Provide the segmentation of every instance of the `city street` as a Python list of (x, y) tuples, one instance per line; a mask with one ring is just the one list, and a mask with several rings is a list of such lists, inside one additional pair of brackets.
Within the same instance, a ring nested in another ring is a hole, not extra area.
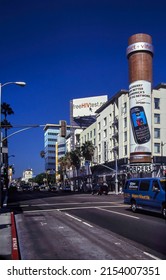
[(110, 194), (101, 196), (84, 193), (60, 193), (38, 192), (21, 192), (10, 195), (8, 205), (15, 214), (15, 218), (21, 259), (69, 259), (73, 260), (80, 259), (115, 259), (166, 259), (166, 244), (165, 240), (166, 232), (166, 221), (158, 214), (144, 212), (132, 213), (128, 205), (123, 205), (123, 195)]

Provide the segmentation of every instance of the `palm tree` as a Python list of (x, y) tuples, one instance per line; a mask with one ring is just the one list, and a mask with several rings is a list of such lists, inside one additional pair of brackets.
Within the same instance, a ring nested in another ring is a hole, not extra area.
[[(0, 123), (2, 124), (0, 124), (2, 128), (4, 128), (5, 131), (4, 136), (5, 136), (4, 139), (3, 145), (6, 147), (8, 147), (7, 134), (7, 130), (13, 126), (7, 121), (7, 116), (13, 114), (14, 114), (14, 112), (10, 106), (10, 105), (6, 103), (2, 103), (1, 106), (1, 114), (4, 115), (4, 120)], [(5, 153), (4, 156), (4, 161), (6, 169), (8, 170), (8, 153)], [(5, 183), (7, 189), (8, 187), (8, 171), (7, 173), (4, 179), (5, 179)]]
[(92, 161), (92, 157), (94, 156), (94, 152), (95, 148), (91, 141), (86, 141), (81, 147), (82, 156), (83, 156), (85, 160), (90, 161)]
[(61, 178), (62, 182), (64, 179), (64, 175), (66, 175), (69, 180), (68, 176), (67, 171), (66, 173), (67, 169), (69, 169), (72, 165), (70, 155), (70, 154), (68, 151), (63, 157), (59, 158), (58, 163), (59, 161), (60, 169)]
[(1, 125), (5, 130), (5, 138), (7, 138), (7, 130), (13, 126), (7, 121), (7, 116), (10, 115), (14, 114), (14, 112), (10, 106), (10, 105), (4, 102), (4, 103), (1, 104), (1, 114), (4, 115), (4, 119), (1, 124)]
[[(82, 155), (85, 160), (85, 162), (87, 162), (87, 164), (86, 164), (88, 169), (87, 170), (87, 175), (90, 175), (90, 162), (91, 162), (94, 155), (94, 152), (95, 148), (91, 141), (86, 141), (81, 147), (81, 151)], [(91, 178), (89, 178), (87, 182), (90, 184), (91, 184)]]
[(70, 157), (72, 165), (76, 168), (77, 172), (77, 177), (78, 175), (78, 171), (80, 167), (81, 159), (81, 152), (80, 148), (77, 147), (76, 149), (70, 152)]

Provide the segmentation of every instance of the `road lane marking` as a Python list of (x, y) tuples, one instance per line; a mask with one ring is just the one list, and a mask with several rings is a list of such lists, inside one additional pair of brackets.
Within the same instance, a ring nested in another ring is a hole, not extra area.
[(84, 222), (82, 223), (88, 226), (93, 228), (93, 226), (86, 222)]
[(162, 259), (158, 258), (155, 256), (147, 252), (143, 252), (144, 254), (156, 260), (160, 260)]
[(71, 217), (71, 218), (76, 220), (90, 227), (94, 227), (88, 223), (83, 221), (80, 219), (79, 219), (76, 217), (67, 213), (65, 213), (65, 215)]
[(59, 208), (43, 209), (28, 210), (24, 210), (25, 213), (38, 212), (43, 212), (58, 211), (65, 211), (74, 210), (89, 209), (93, 209), (98, 208), (102, 209), (103, 207), (107, 207), (111, 208), (112, 206), (112, 208), (119, 207), (125, 207), (123, 206), (108, 205), (100, 206), (98, 207), (94, 205), (95, 206), (89, 206), (73, 207)]
[(74, 216), (67, 213), (65, 213), (65, 215), (70, 217), (80, 222), (82, 222), (82, 220), (77, 218)]
[[(60, 203), (47, 203), (31, 204), (21, 204), (18, 206), (23, 207), (31, 207), (44, 206), (42, 207), (46, 206), (50, 206), (63, 205), (63, 204), (68, 205), (78, 205), (83, 203), (81, 202), (74, 202), (66, 203), (62, 202)], [(107, 202), (109, 201), (105, 202), (107, 201), (103, 202), (96, 201), (92, 202), (84, 202), (85, 205), (91, 204), (89, 205), (96, 204), (106, 204), (110, 205), (111, 203), (115, 208), (114, 204), (118, 205), (117, 208), (118, 206), (121, 207), (126, 207), (126, 205), (120, 204), (117, 202)], [(18, 207), (16, 204), (16, 206), (14, 205), (11, 207)]]
[(45, 222), (40, 222), (41, 226), (47, 225), (47, 223)]
[(120, 215), (128, 217), (135, 219), (139, 219), (137, 220), (141, 219), (138, 217), (126, 214), (117, 212), (115, 211), (104, 209), (100, 207), (94, 207), (97, 209), (108, 212)]

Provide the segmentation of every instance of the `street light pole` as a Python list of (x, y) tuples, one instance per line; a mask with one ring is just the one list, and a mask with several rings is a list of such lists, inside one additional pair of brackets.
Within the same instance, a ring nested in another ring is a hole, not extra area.
[(0, 209), (2, 206), (2, 190), (3, 186), (1, 182), (1, 171), (3, 160), (3, 156), (2, 149), (3, 145), (1, 144), (3, 144), (2, 139), (2, 130), (1, 121), (2, 123), (1, 114), (1, 101), (2, 97), (1, 99), (2, 93), (2, 87), (12, 84), (14, 84), (20, 86), (25, 86), (26, 84), (27, 83), (23, 82), (19, 81), (21, 82), (9, 82), (3, 83), (5, 84), (0, 83)]
[(115, 152), (115, 193), (118, 194), (118, 170), (117, 157), (117, 152)]

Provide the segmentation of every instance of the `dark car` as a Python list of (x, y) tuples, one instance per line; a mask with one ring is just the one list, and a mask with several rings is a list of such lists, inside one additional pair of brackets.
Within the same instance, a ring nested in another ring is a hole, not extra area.
[(68, 185), (66, 185), (62, 187), (62, 191), (67, 192), (71, 192), (71, 187), (68, 183)]
[(53, 192), (57, 191), (57, 186), (55, 185), (50, 185), (49, 187), (49, 191)]
[(97, 195), (102, 195), (103, 194), (107, 195), (108, 193), (108, 186), (105, 182), (104, 184), (97, 184), (93, 186), (92, 193), (93, 194), (97, 193)]
[(93, 184), (92, 189), (92, 194), (95, 195), (93, 194), (97, 193), (97, 195), (100, 190), (101, 186), (100, 184)]
[(23, 192), (31, 191), (32, 189), (33, 188), (29, 185), (22, 185), (21, 188)]
[(35, 185), (34, 187), (33, 185), (33, 190), (35, 191), (39, 191), (40, 189), (39, 190), (39, 185)]

